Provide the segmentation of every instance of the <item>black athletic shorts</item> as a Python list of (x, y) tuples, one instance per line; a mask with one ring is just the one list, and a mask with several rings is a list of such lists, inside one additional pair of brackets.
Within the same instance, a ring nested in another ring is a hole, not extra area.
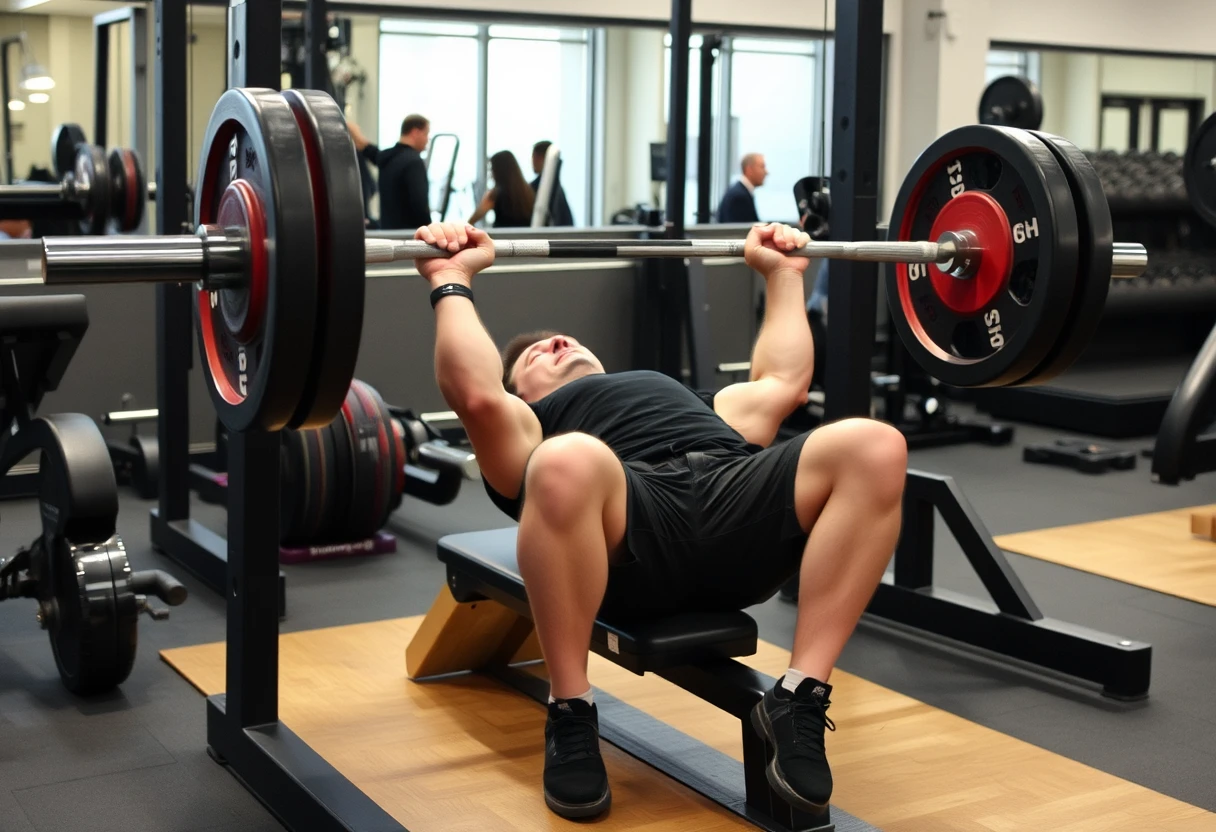
[(602, 610), (611, 614), (652, 616), (679, 612), (737, 610), (767, 600), (797, 571), (807, 536), (800, 527), (795, 512), (794, 487), (799, 456), (807, 433), (754, 453), (694, 452), (654, 465), (624, 461), (628, 493), (626, 551), (623, 561), (611, 566)]

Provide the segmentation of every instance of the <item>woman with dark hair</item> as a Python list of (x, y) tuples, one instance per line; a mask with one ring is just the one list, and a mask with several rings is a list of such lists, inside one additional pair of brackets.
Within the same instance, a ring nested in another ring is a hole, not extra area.
[(523, 175), (515, 156), (508, 149), (495, 153), (490, 159), (490, 170), (495, 186), (488, 190), (468, 223), (474, 224), (483, 219), (491, 209), (495, 214), (494, 227), (530, 227), (535, 196)]

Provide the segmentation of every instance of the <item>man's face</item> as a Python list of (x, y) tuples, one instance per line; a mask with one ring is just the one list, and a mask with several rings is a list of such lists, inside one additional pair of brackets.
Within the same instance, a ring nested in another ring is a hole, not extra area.
[(420, 152), (426, 150), (429, 143), (430, 129), (429, 124), (425, 127), (415, 129), (408, 134), (406, 138), (406, 143)]
[(574, 339), (563, 335), (556, 335), (533, 344), (523, 351), (516, 361), (512, 377), (518, 396), (526, 402), (536, 402), (566, 383), (585, 376), (606, 372), (597, 357)]
[(764, 156), (760, 156), (746, 169), (745, 174), (754, 186), (758, 187), (763, 185), (768, 174)]
[(532, 168), (534, 173), (538, 175), (542, 173), (545, 159), (545, 153), (536, 154), (535, 152), (532, 156)]

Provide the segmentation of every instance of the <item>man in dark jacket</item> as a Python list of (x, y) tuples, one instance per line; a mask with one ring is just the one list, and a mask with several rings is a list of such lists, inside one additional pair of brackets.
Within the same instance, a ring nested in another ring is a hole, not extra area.
[(354, 123), (348, 123), (352, 138), (361, 156), (375, 164), (379, 170), (380, 212), (380, 228), (385, 229), (413, 229), (430, 224), (429, 187), (426, 166), (421, 154), (428, 147), (430, 128), (429, 121), (421, 115), (411, 114), (403, 120), (398, 144), (383, 151), (369, 141)]
[(767, 176), (764, 155), (756, 153), (749, 153), (743, 157), (741, 163), (742, 175), (740, 180), (727, 189), (723, 196), (717, 212), (717, 221), (721, 223), (754, 223), (759, 221), (754, 198), (754, 190), (763, 184)]
[[(574, 226), (572, 212), (559, 179), (554, 184), (550, 204), (551, 212), (548, 225), (553, 226)], [(537, 176), (530, 184), (534, 192), (538, 191), (541, 177), (547, 152), (552, 143), (546, 140), (538, 142), (534, 145), (532, 156), (532, 167)], [(560, 164), (558, 170), (560, 172)]]

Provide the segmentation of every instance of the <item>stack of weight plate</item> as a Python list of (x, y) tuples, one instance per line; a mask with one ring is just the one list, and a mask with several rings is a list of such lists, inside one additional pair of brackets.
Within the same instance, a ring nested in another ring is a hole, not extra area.
[(358, 542), (373, 537), (385, 524), (390, 514), (400, 505), (404, 487), (406, 457), (403, 431), (376, 390), (359, 380), (353, 381), (340, 413), (326, 428), (282, 432), (281, 542), (285, 545)]

